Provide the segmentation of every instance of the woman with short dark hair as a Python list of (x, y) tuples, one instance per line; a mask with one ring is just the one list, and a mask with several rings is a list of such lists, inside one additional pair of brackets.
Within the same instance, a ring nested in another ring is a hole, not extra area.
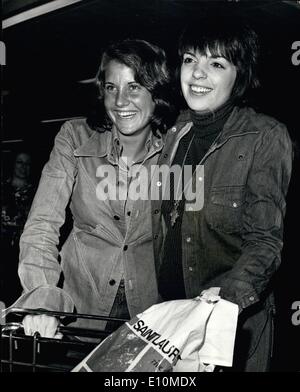
[(210, 18), (201, 21), (201, 24), (196, 26), (192, 24), (186, 29), (180, 37), (178, 51), (179, 58), (182, 64), (184, 54), (190, 50), (196, 51), (205, 56), (208, 50), (213, 57), (221, 56), (236, 67), (237, 75), (234, 86), (231, 92), (231, 96), (235, 98), (239, 104), (244, 100), (246, 95), (250, 89), (255, 89), (260, 85), (257, 73), (257, 67), (259, 55), (259, 42), (257, 34), (252, 28), (243, 21), (238, 22), (232, 19), (228, 20), (221, 18), (216, 18), (213, 24)]
[[(283, 220), (286, 208), (285, 199), (291, 174), (292, 146), (286, 127), (275, 119), (259, 113), (246, 106), (245, 98), (250, 88), (258, 86), (256, 67), (258, 52), (257, 36), (253, 30), (242, 22), (214, 17), (191, 23), (180, 39), (179, 48), (181, 89), (187, 108), (181, 115), (167, 137), (166, 146), (159, 160), (160, 164), (192, 166), (195, 171), (191, 179), (182, 179), (183, 186), (173, 181), (171, 199), (154, 202), (153, 209), (162, 212), (161, 216), (153, 213), (153, 230), (157, 235), (154, 248), (157, 262), (159, 292), (163, 300), (169, 300), (195, 297), (202, 291), (211, 287), (220, 287), (221, 297), (239, 305), (240, 314), (236, 342), (233, 369), (245, 371), (265, 371), (269, 368), (272, 345), (274, 303), (272, 293), (272, 276), (280, 264), (283, 235)], [(202, 199), (203, 203), (187, 203), (188, 197), (187, 191), (191, 182), (202, 189), (196, 197)], [(204, 174), (196, 169), (203, 165)]]

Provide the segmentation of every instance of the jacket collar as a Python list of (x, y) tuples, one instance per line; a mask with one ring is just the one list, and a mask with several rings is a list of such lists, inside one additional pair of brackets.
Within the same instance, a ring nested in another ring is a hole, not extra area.
[(111, 132), (109, 131), (105, 131), (101, 132), (97, 131), (94, 131), (88, 140), (80, 146), (74, 151), (74, 155), (77, 156), (84, 156), (88, 157), (92, 156), (99, 157), (103, 157), (107, 155), (108, 154), (108, 150), (109, 142), (111, 138)]
[(240, 108), (235, 106), (229, 117), (226, 122), (222, 131), (221, 132), (219, 140), (221, 142), (231, 137), (251, 133), (257, 133), (260, 131), (255, 124), (251, 121), (251, 117), (249, 116), (250, 112), (254, 112), (254, 110), (250, 108)]
[[(254, 113), (254, 110), (250, 108), (240, 108), (235, 106), (232, 111), (223, 128), (220, 134), (218, 141), (221, 142), (231, 137), (244, 134), (253, 133), (257, 133), (260, 131), (255, 124), (253, 124), (249, 117), (249, 113), (252, 112)], [(177, 121), (177, 125), (178, 129), (182, 129), (188, 123), (192, 124), (192, 120), (189, 111), (185, 111), (181, 113)]]
[[(115, 151), (117, 141), (115, 133), (110, 131), (104, 130), (102, 132), (94, 131), (88, 140), (80, 146), (74, 151), (74, 156), (81, 156), (92, 157), (90, 156), (99, 157), (103, 157), (111, 154), (114, 149)], [(163, 147), (165, 140), (166, 134), (160, 134), (158, 130), (158, 136), (152, 135), (150, 139), (147, 141), (149, 152), (153, 149), (153, 151), (158, 151)]]

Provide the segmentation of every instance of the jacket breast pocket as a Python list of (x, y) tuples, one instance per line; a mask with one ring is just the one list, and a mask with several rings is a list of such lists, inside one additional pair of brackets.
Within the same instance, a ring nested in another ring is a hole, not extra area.
[(245, 199), (245, 186), (233, 186), (231, 187), (215, 187), (211, 189), (208, 202), (208, 207), (206, 210), (206, 216), (209, 226), (214, 229), (220, 231), (227, 233), (236, 233), (241, 231), (243, 227), (242, 216)]

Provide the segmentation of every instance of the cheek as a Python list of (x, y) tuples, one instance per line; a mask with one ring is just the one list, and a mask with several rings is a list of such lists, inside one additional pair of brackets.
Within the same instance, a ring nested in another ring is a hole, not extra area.
[(188, 86), (186, 82), (185, 81), (184, 77), (181, 77), (181, 89), (184, 97), (187, 98), (188, 96), (187, 92), (188, 88)]
[(113, 105), (111, 101), (113, 101), (110, 99), (104, 99), (103, 103), (105, 111), (109, 118), (114, 122), (115, 118), (113, 110)]
[(155, 104), (152, 98), (145, 98), (139, 103), (137, 103), (137, 106), (139, 106), (143, 108), (143, 112), (146, 117), (148, 117), (152, 115), (154, 111), (155, 107)]
[(155, 102), (152, 100), (151, 99), (150, 108), (150, 115), (152, 116), (155, 110), (156, 106)]
[(235, 82), (236, 78), (236, 72), (233, 74), (231, 74), (227, 81), (226, 86), (228, 94), (231, 95)]
[(224, 91), (226, 92), (223, 94), (227, 96), (225, 97), (230, 97), (231, 95), (234, 83), (231, 80), (230, 83), (229, 81), (225, 87), (224, 86)]
[(108, 110), (112, 107), (113, 101), (113, 100), (112, 96), (106, 95), (104, 97), (103, 103), (106, 110)]
[(234, 80), (230, 79), (223, 79), (219, 81), (218, 86), (219, 95), (225, 97), (227, 97), (231, 95), (232, 90), (234, 82)]
[(187, 77), (187, 73), (186, 70), (181, 69), (180, 76), (180, 80), (182, 88), (185, 85)]

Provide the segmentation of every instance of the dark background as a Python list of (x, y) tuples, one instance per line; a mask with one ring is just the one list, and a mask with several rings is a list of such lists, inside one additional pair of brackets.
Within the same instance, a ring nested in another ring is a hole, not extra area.
[[(292, 325), (292, 303), (300, 300), (299, 222), (299, 143), (299, 107), (300, 67), (292, 64), (292, 43), (300, 40), (300, 4), (295, 1), (223, 1), (169, 0), (87, 0), (3, 29), (2, 38), (6, 45), (6, 66), (1, 67), (2, 81), (2, 176), (9, 172), (9, 160), (14, 151), (21, 148), (28, 149), (33, 153), (35, 175), (38, 179), (42, 167), (48, 158), (56, 134), (64, 118), (88, 115), (94, 102), (95, 92), (93, 84), (85, 82), (95, 76), (102, 49), (109, 41), (117, 38), (134, 37), (146, 39), (164, 47), (172, 63), (176, 56), (177, 38), (185, 23), (197, 23), (199, 17), (213, 11), (224, 16), (235, 14), (245, 17), (251, 22), (261, 37), (262, 51), (260, 74), (262, 85), (253, 98), (253, 103), (256, 109), (273, 116), (286, 124), (295, 145), (294, 171), (289, 192), (282, 266), (275, 277), (277, 287), (276, 294), (277, 308), (275, 346), (273, 365), (273, 371), (300, 371), (300, 326)], [(21, 1), (4, 0), (2, 12), (5, 19), (33, 6), (43, 4), (48, 1), (25, 0)]]

